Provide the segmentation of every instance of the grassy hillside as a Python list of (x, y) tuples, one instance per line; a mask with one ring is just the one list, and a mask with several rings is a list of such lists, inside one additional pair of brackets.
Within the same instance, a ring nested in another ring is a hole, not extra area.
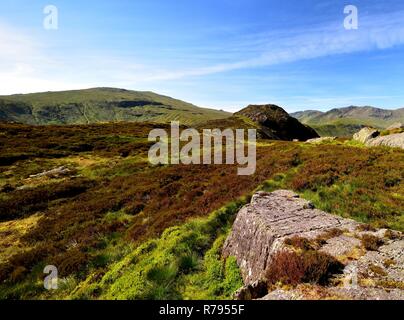
[[(273, 190), (279, 188), (293, 189), (323, 210), (371, 224), (404, 231), (404, 150), (384, 148), (364, 148), (342, 141), (317, 145), (295, 142), (261, 140), (257, 141), (257, 172), (250, 176), (237, 176), (236, 165), (179, 165), (151, 166), (147, 160), (147, 152), (151, 144), (147, 140), (148, 132), (157, 125), (147, 123), (116, 123), (108, 124), (68, 126), (32, 126), (13, 124), (0, 124), (0, 298), (83, 298), (90, 299), (111, 298), (118, 299), (129, 298), (216, 299), (229, 298), (241, 283), (240, 275), (233, 259), (221, 259), (221, 249), (238, 209), (249, 200), (249, 196), (257, 189)], [(47, 291), (43, 288), (43, 267), (48, 264), (56, 264), (61, 278), (59, 290)], [(69, 173), (53, 176), (32, 176), (59, 166), (69, 168)]]
[(291, 115), (303, 123), (312, 126), (322, 136), (350, 136), (365, 126), (369, 126), (377, 128), (384, 129), (393, 124), (399, 122), (404, 123), (404, 109), (388, 110), (370, 107), (356, 107), (352, 106), (350, 107), (337, 109), (333, 109), (327, 112), (313, 111), (311, 110), (293, 113)]
[(366, 126), (362, 124), (347, 124), (341, 123), (338, 121), (333, 122), (335, 123), (329, 124), (319, 125), (313, 124), (309, 125), (322, 137), (326, 136), (349, 137), (351, 137), (357, 132), (361, 130), (361, 129)]
[(92, 89), (70, 91), (37, 93), (20, 95), (0, 96), (0, 121), (12, 121), (29, 124), (83, 124), (116, 121), (141, 121), (168, 122), (172, 120), (178, 120), (183, 124), (189, 125), (209, 120), (225, 118), (232, 115), (222, 111), (200, 108), (185, 102), (150, 92), (131, 91), (122, 89), (106, 88), (96, 88)]

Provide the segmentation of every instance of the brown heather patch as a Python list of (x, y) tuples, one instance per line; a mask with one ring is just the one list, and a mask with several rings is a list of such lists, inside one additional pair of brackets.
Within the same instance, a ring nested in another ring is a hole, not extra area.
[(302, 283), (307, 283), (325, 285), (328, 283), (332, 275), (341, 271), (343, 266), (340, 262), (333, 257), (325, 253), (314, 250), (304, 250), (300, 253), (292, 251), (284, 250), (276, 253), (272, 259), (270, 264), (267, 269), (266, 278), (269, 286), (280, 282), (284, 284), (296, 285)]
[(377, 251), (380, 246), (383, 245), (383, 240), (376, 236), (368, 234), (364, 234), (361, 238), (361, 241), (364, 248), (371, 251)]

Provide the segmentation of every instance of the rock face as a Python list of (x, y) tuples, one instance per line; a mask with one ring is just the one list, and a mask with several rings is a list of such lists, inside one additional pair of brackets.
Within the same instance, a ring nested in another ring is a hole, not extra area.
[(235, 114), (237, 116), (244, 116), (257, 123), (261, 126), (262, 130), (267, 134), (268, 138), (273, 139), (287, 140), (291, 141), (297, 139), (300, 141), (305, 141), (312, 138), (318, 138), (319, 136), (315, 131), (315, 130), (301, 123), (296, 119), (292, 117), (283, 109), (278, 106), (269, 104), (267, 105), (250, 105)]
[(404, 149), (404, 133), (400, 133), (396, 134), (393, 134), (385, 136), (381, 136), (373, 139), (368, 140), (366, 144), (369, 146), (386, 146), (400, 148)]
[(362, 143), (368, 146), (384, 146), (400, 148), (404, 149), (404, 133), (400, 133), (383, 136), (379, 136), (381, 133), (377, 130), (368, 127), (364, 128), (353, 136), (353, 139)]
[[(239, 212), (233, 226), (231, 233), (226, 240), (223, 249), (223, 256), (236, 256), (246, 288), (239, 290), (239, 297), (257, 297), (253, 288), (257, 287), (260, 282), (265, 281), (266, 271), (276, 253), (283, 250), (289, 250), (289, 244), (286, 240), (296, 236), (308, 239), (315, 239), (332, 230), (341, 230), (332, 235), (316, 250), (326, 253), (341, 262), (344, 266), (343, 273), (335, 276), (340, 285), (323, 286), (304, 284), (286, 292), (281, 289), (270, 292), (264, 298), (269, 299), (318, 299), (330, 297), (345, 299), (375, 299), (379, 298), (388, 299), (404, 298), (404, 240), (399, 232), (382, 229), (372, 232), (366, 230), (363, 225), (352, 220), (332, 215), (314, 208), (311, 203), (301, 198), (293, 192), (285, 190), (279, 190), (271, 193), (259, 192), (252, 197), (251, 203), (243, 207)], [(376, 251), (369, 251), (363, 247), (361, 239), (364, 235), (370, 235), (380, 240), (382, 244)], [(353, 282), (353, 269), (357, 286), (341, 284)], [(261, 287), (257, 292), (263, 292)]]
[(366, 127), (365, 127), (357, 133), (353, 135), (353, 140), (358, 141), (365, 144), (370, 140), (379, 136), (380, 132), (377, 130), (372, 128)]

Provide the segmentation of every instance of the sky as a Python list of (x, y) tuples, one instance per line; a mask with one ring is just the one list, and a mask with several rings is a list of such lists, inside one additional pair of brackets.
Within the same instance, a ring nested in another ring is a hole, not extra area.
[[(234, 112), (251, 103), (272, 103), (282, 106), (289, 112), (311, 109), (324, 110), (352, 105), (368, 105), (391, 109), (404, 107), (404, 1), (398, 0), (188, 0), (118, 0), (114, 1), (94, 0), (81, 1), (75, 0), (0, 0), (0, 94), (7, 94), (79, 89), (94, 87), (116, 87), (134, 90), (154, 91), (202, 106)], [(349, 30), (344, 27), (344, 7), (353, 4), (358, 9), (358, 28)], [(57, 10), (57, 29), (44, 28), (44, 21), (49, 22), (49, 11), (44, 14), (44, 8), (52, 4)]]

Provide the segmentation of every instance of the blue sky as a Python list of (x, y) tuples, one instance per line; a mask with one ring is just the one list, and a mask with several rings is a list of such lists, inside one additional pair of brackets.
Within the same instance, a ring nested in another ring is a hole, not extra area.
[[(184, 0), (76, 1), (0, 0), (0, 94), (22, 93), (53, 90), (77, 89), (100, 86), (119, 87), (136, 90), (148, 90), (182, 99), (200, 106), (236, 111), (250, 103), (274, 103), (282, 106), (289, 112), (305, 109), (327, 110), (331, 108), (352, 105), (370, 105), (387, 108), (404, 107), (404, 2), (397, 0), (328, 1), (324, 0)], [(344, 6), (354, 4), (359, 10), (359, 30), (346, 30), (343, 26)], [(57, 6), (59, 19), (57, 31), (43, 29), (43, 8), (50, 4)]]

